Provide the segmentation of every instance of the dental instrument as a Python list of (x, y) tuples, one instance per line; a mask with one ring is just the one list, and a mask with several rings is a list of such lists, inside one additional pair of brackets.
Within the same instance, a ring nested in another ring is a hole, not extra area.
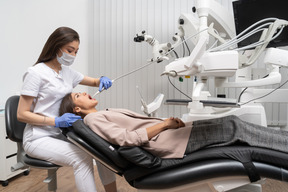
[[(112, 80), (111, 79), (112, 83), (118, 80), (119, 79), (120, 79), (131, 74), (144, 68), (152, 64), (154, 62), (152, 61), (150, 62), (147, 63), (147, 64), (140, 67), (127, 73), (117, 77), (118, 78), (116, 78)], [(101, 91), (98, 90), (92, 97), (94, 98), (96, 95), (100, 94), (103, 90), (105, 90), (103, 87)]]
[[(193, 38), (202, 32), (208, 30), (208, 28), (205, 28), (195, 34), (193, 34), (186, 39), (184, 39), (181, 43), (177, 43), (179, 44), (173, 46), (173, 49), (171, 46), (170, 49), (168, 51), (161, 55), (155, 58), (152, 58), (150, 62), (147, 63), (147, 64), (140, 67), (127, 73), (120, 76), (110, 81), (113, 83), (117, 80), (129, 75), (142, 69), (150, 65), (155, 62), (157, 62), (158, 63), (163, 61), (163, 59), (168, 60), (168, 57), (167, 57), (170, 53), (174, 51), (174, 49), (182, 44), (186, 43), (186, 41)], [(155, 45), (155, 39), (150, 36), (148, 38), (146, 37), (145, 32), (146, 31), (142, 31), (141, 34), (143, 36), (139, 36), (138, 33), (134, 39), (135, 42), (141, 42), (147, 38), (149, 40), (148, 42), (154, 47)], [(101, 91), (98, 90), (92, 97), (93, 98), (104, 90), (105, 90), (103, 87)], [(156, 52), (162, 53), (164, 51), (159, 50), (158, 51), (159, 47), (157, 43), (157, 48), (154, 48), (155, 51)], [(151, 43), (152, 42), (154, 43)], [(162, 47), (163, 49), (163, 46)]]
[[(100, 94), (103, 90), (105, 90), (104, 86), (101, 91), (98, 90), (92, 97), (93, 99), (96, 95)], [(116, 80), (114, 79), (110, 81), (112, 82), (112, 83)]]

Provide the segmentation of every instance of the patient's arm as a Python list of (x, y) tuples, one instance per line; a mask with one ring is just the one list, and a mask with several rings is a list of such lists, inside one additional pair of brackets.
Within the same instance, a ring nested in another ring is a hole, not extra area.
[(149, 127), (141, 127), (138, 129), (131, 131), (127, 130), (125, 127), (121, 127), (115, 122), (108, 120), (106, 116), (99, 113), (93, 113), (93, 115), (87, 115), (84, 119), (84, 123), (92, 129), (96, 133), (104, 139), (110, 143), (122, 146), (140, 146), (146, 143), (154, 136), (166, 129), (173, 129), (184, 126), (184, 124), (181, 120), (177, 118), (173, 118), (167, 119), (153, 126)]
[(148, 137), (149, 140), (161, 132), (167, 129), (174, 129), (185, 126), (185, 124), (178, 118), (170, 117), (172, 118), (166, 119), (162, 122), (150, 127), (146, 128), (147, 133)]

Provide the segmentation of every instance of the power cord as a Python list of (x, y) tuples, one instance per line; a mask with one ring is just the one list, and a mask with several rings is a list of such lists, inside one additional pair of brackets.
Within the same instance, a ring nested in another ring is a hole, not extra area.
[(284, 83), (270, 92), (264, 95), (257, 98), (251, 100), (244, 103), (240, 104), (240, 106), (245, 105), (249, 103), (258, 99), (264, 98), (265, 97), (271, 94), (282, 87), (283, 86), (288, 82), (288, 81), (287, 79)]
[[(248, 88), (247, 86), (246, 88), (242, 90), (238, 98), (238, 102), (240, 102), (241, 97), (243, 94)], [(265, 78), (269, 76), (269, 74), (268, 74), (263, 77), (264, 78)]]
[(171, 85), (182, 94), (184, 95), (191, 100), (193, 99), (179, 89), (171, 82), (170, 77), (169, 75), (168, 78), (168, 79)]

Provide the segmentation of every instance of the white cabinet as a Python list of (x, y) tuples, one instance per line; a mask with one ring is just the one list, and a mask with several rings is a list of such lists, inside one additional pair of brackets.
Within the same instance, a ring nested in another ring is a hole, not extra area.
[(12, 141), (8, 138), (6, 134), (5, 119), (3, 112), (1, 113), (0, 114), (0, 181), (4, 181), (3, 185), (8, 184), (8, 179), (17, 175), (25, 171), (26, 170), (20, 170), (13, 172), (11, 170), (11, 166), (15, 165), (17, 162), (17, 143)]

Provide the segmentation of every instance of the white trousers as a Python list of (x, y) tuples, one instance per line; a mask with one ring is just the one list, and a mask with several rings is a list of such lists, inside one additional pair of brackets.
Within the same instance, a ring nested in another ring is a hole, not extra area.
[[(75, 145), (71, 143), (63, 136), (60, 137), (62, 138), (45, 137), (37, 139), (32, 141), (27, 139), (23, 146), (25, 151), (29, 156), (40, 159), (48, 161), (61, 166), (71, 166), (74, 171), (75, 180), (77, 188), (79, 192), (96, 192), (96, 189), (94, 175), (93, 159), (90, 155)], [(103, 185), (106, 185), (114, 181), (115, 181), (115, 174), (111, 171), (99, 163), (97, 163), (99, 175)]]

